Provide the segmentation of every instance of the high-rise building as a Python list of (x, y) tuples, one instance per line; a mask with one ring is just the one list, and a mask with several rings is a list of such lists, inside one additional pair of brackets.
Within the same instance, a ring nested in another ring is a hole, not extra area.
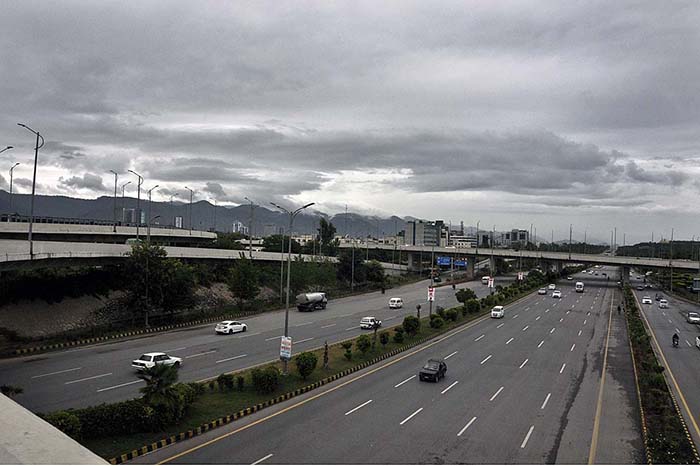
[(243, 223), (239, 221), (234, 221), (232, 227), (232, 231), (235, 233), (240, 233), (244, 235), (248, 235), (248, 227)]
[(409, 245), (432, 246), (447, 246), (449, 242), (450, 234), (449, 230), (442, 220), (430, 221), (424, 221), (419, 220), (406, 222), (404, 244)]

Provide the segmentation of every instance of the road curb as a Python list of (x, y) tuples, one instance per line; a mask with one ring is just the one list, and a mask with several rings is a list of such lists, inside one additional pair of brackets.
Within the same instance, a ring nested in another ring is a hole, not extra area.
[[(372, 359), (311, 384), (234, 413), (216, 419), (201, 425), (195, 429), (176, 434), (109, 459), (110, 464), (121, 464), (167, 446), (195, 437), (215, 428), (223, 426), (241, 418), (252, 414), (265, 408), (282, 402), (303, 394), (377, 363), (444, 335), (463, 326), (474, 322), (488, 315), (490, 311), (488, 310), (474, 316), (474, 318), (462, 324), (438, 334), (424, 338), (396, 349)], [(532, 295), (536, 291), (534, 290), (507, 304), (512, 305)]]

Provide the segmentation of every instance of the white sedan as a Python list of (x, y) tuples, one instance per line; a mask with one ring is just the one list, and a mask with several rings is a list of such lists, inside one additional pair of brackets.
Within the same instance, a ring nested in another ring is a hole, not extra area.
[(556, 290), (552, 292), (552, 298), (561, 298), (561, 292), (560, 290)]
[(549, 284), (548, 287), (549, 290), (555, 290), (556, 288), (556, 284)]
[(247, 332), (247, 325), (243, 323), (236, 321), (224, 321), (216, 325), (215, 330), (216, 334), (231, 334), (241, 332)]
[(155, 352), (151, 353), (146, 353), (142, 355), (137, 359), (132, 361), (132, 367), (140, 371), (162, 364), (172, 366), (179, 368), (182, 363), (182, 358), (174, 357), (161, 352)]

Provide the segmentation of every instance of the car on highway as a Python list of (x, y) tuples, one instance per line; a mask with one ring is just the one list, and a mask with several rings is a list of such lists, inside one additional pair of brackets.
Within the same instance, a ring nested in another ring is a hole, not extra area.
[(700, 314), (691, 311), (687, 313), (687, 315), (686, 319), (688, 323), (695, 324), (700, 324)]
[(552, 298), (561, 298), (561, 292), (560, 290), (556, 290), (552, 292)]
[(398, 309), (403, 307), (403, 302), (402, 298), (398, 297), (394, 297), (389, 299), (389, 308), (392, 309)]
[(637, 288), (637, 290), (642, 291), (644, 290), (644, 286), (642, 285), (638, 285)]
[(695, 343), (696, 347), (700, 348), (700, 336), (696, 336)]
[(547, 289), (545, 288), (541, 288), (538, 290), (538, 294), (541, 295), (546, 295), (547, 293)]
[(247, 331), (247, 324), (236, 321), (227, 320), (219, 323), (215, 326), (215, 334), (230, 334)]
[(170, 356), (162, 352), (154, 352), (150, 353), (146, 353), (142, 355), (137, 359), (132, 361), (132, 367), (140, 371), (162, 364), (172, 366), (179, 368), (182, 363), (182, 358)]
[(504, 316), (504, 307), (502, 306), (494, 306), (491, 311), (491, 315), (490, 313), (491, 318), (503, 318)]
[(652, 300), (651, 297), (647, 296), (644, 296), (642, 299), (642, 304), (652, 304)]
[(481, 279), (482, 284), (487, 285), (489, 283), (490, 277), (491, 276), (483, 276)]
[(567, 280), (573, 280), (573, 277), (571, 276), (567, 276)]
[(659, 302), (659, 308), (664, 309), (668, 308), (669, 306), (669, 304), (667, 300), (665, 299), (660, 299)]
[(419, 381), (429, 381), (438, 382), (442, 378), (444, 378), (446, 373), (447, 369), (446, 363), (442, 360), (438, 359), (429, 359), (419, 372)]
[(656, 293), (655, 295), (655, 299), (656, 301), (660, 301), (662, 298), (662, 296), (660, 294)]
[(549, 284), (548, 287), (549, 290), (555, 290), (556, 288), (556, 284)]
[(368, 317), (364, 317), (361, 319), (360, 326), (361, 329), (373, 329), (376, 327), (380, 327), (382, 323), (382, 321), (375, 318), (376, 317), (369, 316)]

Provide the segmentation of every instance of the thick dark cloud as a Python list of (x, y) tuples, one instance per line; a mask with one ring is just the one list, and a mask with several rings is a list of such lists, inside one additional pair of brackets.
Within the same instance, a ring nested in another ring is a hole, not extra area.
[(84, 173), (82, 177), (76, 176), (64, 179), (63, 177), (59, 177), (59, 184), (65, 187), (77, 190), (81, 189), (85, 189), (99, 192), (108, 190), (106, 186), (105, 186), (101, 177), (97, 175), (89, 173)]

